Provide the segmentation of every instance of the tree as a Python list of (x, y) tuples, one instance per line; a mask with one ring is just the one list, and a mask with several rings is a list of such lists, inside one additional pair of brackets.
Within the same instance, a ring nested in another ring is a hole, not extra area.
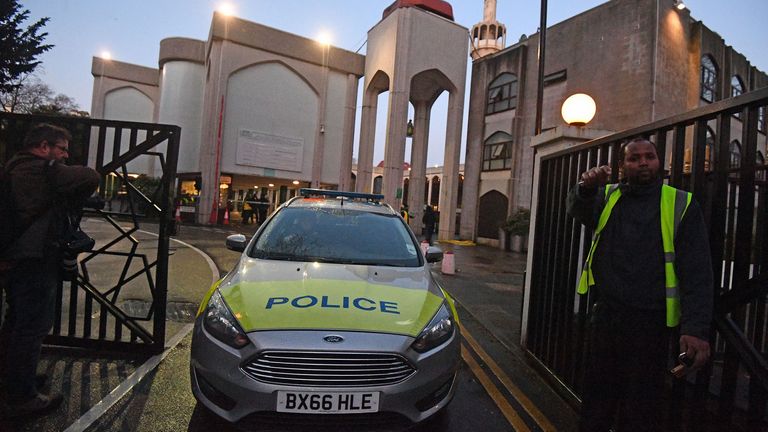
[(42, 18), (24, 29), (22, 25), (29, 18), (29, 11), (21, 7), (17, 0), (1, 0), (0, 5), (0, 92), (6, 93), (20, 85), (20, 80), (26, 75), (30, 74), (41, 63), (37, 56), (51, 49), (52, 45), (42, 44), (48, 33), (41, 31), (50, 18)]
[(87, 117), (88, 113), (84, 111), (80, 111), (78, 105), (73, 98), (63, 94), (56, 94), (50, 87), (35, 76), (31, 75), (24, 75), (19, 80), (17, 85), (12, 90), (5, 92), (0, 92), (0, 103), (3, 111), (8, 112), (31, 114), (58, 115), (67, 115)]

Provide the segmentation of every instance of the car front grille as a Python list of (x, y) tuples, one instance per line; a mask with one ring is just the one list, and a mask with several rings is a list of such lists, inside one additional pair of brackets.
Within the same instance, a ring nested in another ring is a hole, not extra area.
[(241, 368), (247, 375), (256, 380), (272, 384), (295, 386), (347, 387), (362, 386), (379, 386), (395, 384), (404, 380), (416, 371), (404, 358), (396, 354), (380, 353), (324, 352), (278, 352), (272, 351), (262, 353)]

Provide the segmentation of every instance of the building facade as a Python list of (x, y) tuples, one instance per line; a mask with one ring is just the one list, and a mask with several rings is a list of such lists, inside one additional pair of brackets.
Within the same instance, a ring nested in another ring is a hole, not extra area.
[[(674, 0), (612, 0), (553, 26), (547, 29), (542, 126), (543, 131), (565, 124), (560, 114), (561, 105), (568, 96), (577, 93), (585, 93), (593, 97), (597, 105), (597, 113), (588, 128), (607, 131), (621, 131), (685, 112), (691, 109), (768, 85), (768, 76), (751, 65), (745, 57), (727, 44), (721, 37), (691, 16), (689, 11), (676, 9)], [(499, 227), (513, 210), (530, 206), (534, 155), (530, 143), (535, 130), (538, 62), (537, 53), (539, 34), (534, 34), (505, 49), (477, 52), (472, 65), (462, 219), (460, 230), (461, 238), (493, 243), (498, 240)], [(765, 163), (765, 122), (763, 113), (760, 128), (758, 163)], [(738, 153), (741, 129), (732, 128), (732, 153)], [(487, 49), (489, 43), (476, 45)]]

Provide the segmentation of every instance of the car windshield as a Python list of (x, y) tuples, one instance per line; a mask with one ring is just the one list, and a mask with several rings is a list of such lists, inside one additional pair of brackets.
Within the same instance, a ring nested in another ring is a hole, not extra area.
[(249, 255), (254, 258), (278, 260), (323, 262), (330, 263), (408, 267), (421, 266), (418, 248), (403, 222), (397, 215), (376, 213), (342, 208), (310, 207), (286, 207), (277, 213), (260, 234)]

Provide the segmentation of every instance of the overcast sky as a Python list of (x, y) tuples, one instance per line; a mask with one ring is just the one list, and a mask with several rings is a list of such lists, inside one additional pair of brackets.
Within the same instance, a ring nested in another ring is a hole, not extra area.
[[(38, 75), (57, 92), (73, 97), (82, 109), (90, 110), (92, 85), (91, 57), (108, 50), (115, 60), (157, 68), (160, 39), (176, 36), (207, 40), (212, 13), (224, 1), (212, 0), (19, 0), (23, 7), (29, 9), (32, 19), (51, 17), (45, 29), (49, 34), (46, 42), (56, 46), (42, 57), (43, 67)], [(368, 30), (380, 20), (382, 12), (393, 0), (229, 0), (234, 6), (238, 17), (300, 35), (313, 38), (325, 30), (331, 34), (333, 45), (355, 52), (365, 43)], [(768, 13), (768, 0), (685, 0), (694, 18), (702, 21), (762, 71), (768, 71), (768, 26), (764, 23)], [(507, 26), (508, 35), (507, 45), (515, 43), (521, 35), (535, 33), (538, 27), (540, 0), (498, 0), (498, 20)], [(428, 160), (429, 165), (442, 164), (442, 151), (437, 144), (444, 138), (447, 97), (445, 93), (437, 103), (432, 115), (431, 142)], [(599, 0), (548, 0), (548, 26), (603, 3)], [(452, 0), (456, 22), (468, 28), (482, 19), (484, 0)], [(377, 126), (376, 163), (382, 158), (384, 118), (380, 117)], [(358, 97), (358, 118), (362, 99)], [(386, 107), (386, 103), (379, 102), (379, 107)], [(411, 154), (408, 147), (405, 159)]]

